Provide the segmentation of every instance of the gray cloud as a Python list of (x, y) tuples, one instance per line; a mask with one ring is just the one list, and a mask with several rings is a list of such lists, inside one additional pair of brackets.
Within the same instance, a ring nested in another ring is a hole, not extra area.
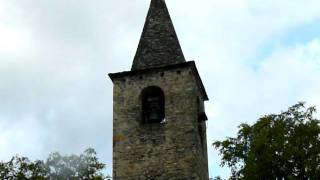
[[(112, 83), (107, 77), (107, 73), (129, 70), (138, 42), (150, 0), (122, 0), (112, 1), (98, 0), (94, 1), (84, 0), (48, 0), (44, 1), (28, 0), (5, 0), (0, 2), (0, 82), (0, 159), (6, 159), (15, 154), (27, 155), (33, 158), (43, 158), (52, 151), (59, 151), (63, 153), (79, 153), (88, 147), (94, 147), (103, 161), (109, 165), (109, 173), (112, 160)], [(189, 0), (167, 1), (186, 59), (195, 59), (211, 100), (206, 106), (209, 116), (208, 143), (234, 134), (239, 123), (244, 121), (253, 122), (261, 115), (283, 109), (299, 100), (307, 100), (313, 104), (319, 105), (319, 87), (316, 82), (320, 75), (319, 66), (319, 43), (316, 36), (314, 42), (286, 45), (281, 40), (282, 35), (297, 27), (303, 26), (310, 22), (318, 22), (320, 17), (318, 1), (285, 1), (261, 4), (257, 1), (227, 1), (205, 0), (197, 2)], [(227, 175), (229, 170), (219, 168), (219, 159), (210, 146), (210, 171), (213, 176), (218, 174)], [(268, 41), (274, 42), (271, 52), (260, 59), (261, 48)]]

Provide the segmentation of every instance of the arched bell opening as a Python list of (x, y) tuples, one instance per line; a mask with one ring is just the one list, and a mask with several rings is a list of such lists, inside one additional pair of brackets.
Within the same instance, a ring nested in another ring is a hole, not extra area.
[(142, 121), (144, 124), (159, 123), (163, 122), (163, 121), (165, 117), (165, 100), (164, 93), (160, 87), (154, 86), (150, 86), (142, 90), (141, 94), (142, 106)]

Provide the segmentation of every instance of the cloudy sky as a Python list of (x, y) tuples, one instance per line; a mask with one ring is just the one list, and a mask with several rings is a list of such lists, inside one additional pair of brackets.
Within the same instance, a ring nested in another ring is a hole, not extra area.
[[(108, 165), (107, 171), (111, 173), (112, 157), (112, 84), (106, 73), (129, 70), (138, 44), (150, 0), (0, 0), (0, 160), (7, 160), (16, 153), (35, 159), (43, 159), (51, 152), (58, 151), (64, 154), (80, 153), (88, 147), (96, 148), (100, 160)], [(208, 143), (235, 135), (238, 125), (242, 122), (252, 123), (262, 115), (280, 111), (299, 101), (307, 101), (309, 105), (320, 105), (320, 0), (166, 0), (185, 56), (189, 60), (195, 60), (211, 100), (205, 105), (209, 116), (208, 127)], [(221, 175), (227, 177), (229, 169), (219, 167), (220, 158), (209, 144), (209, 167), (211, 176)]]

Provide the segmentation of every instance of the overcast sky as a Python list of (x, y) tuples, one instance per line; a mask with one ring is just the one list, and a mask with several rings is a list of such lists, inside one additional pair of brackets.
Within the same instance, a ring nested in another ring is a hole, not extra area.
[[(45, 159), (50, 152), (58, 151), (63, 154), (80, 153), (89, 147), (95, 148), (101, 161), (107, 164), (108, 172), (112, 170), (112, 83), (107, 77), (107, 73), (129, 70), (139, 41), (150, 0), (0, 0), (0, 160), (7, 160), (15, 154), (27, 156), (33, 159)], [(171, 14), (186, 60), (195, 60), (210, 99), (206, 106), (208, 117), (208, 140), (210, 172), (211, 176), (221, 175), (227, 177), (229, 169), (219, 167), (220, 160), (210, 144), (215, 140), (221, 140), (227, 136), (234, 136), (241, 122), (254, 123), (261, 115), (279, 112), (299, 101), (307, 101), (309, 105), (317, 105), (320, 109), (320, 0), (167, 0), (167, 5)]]

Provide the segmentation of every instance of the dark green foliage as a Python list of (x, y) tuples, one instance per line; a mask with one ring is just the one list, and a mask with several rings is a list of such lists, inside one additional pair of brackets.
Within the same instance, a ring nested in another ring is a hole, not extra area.
[(262, 117), (256, 123), (251, 126), (247, 124), (241, 124), (236, 138), (228, 138), (223, 141), (217, 141), (213, 143), (214, 147), (219, 150), (222, 157), (222, 166), (226, 165), (231, 168), (232, 172), (230, 179), (292, 179), (320, 179), (320, 121), (314, 118), (315, 107), (305, 108), (303, 103), (299, 103), (289, 108), (287, 111), (277, 114), (273, 114)]
[(48, 179), (52, 180), (87, 179), (101, 180), (107, 178), (100, 171), (104, 169), (105, 165), (99, 162), (96, 156), (96, 153), (94, 149), (87, 149), (84, 153), (80, 155), (62, 156), (58, 153), (54, 153), (49, 156), (46, 161), (37, 161), (31, 162), (28, 158), (15, 156), (8, 162), (0, 162), (0, 179), (17, 180), (15, 179), (28, 180), (41, 180)]
[(210, 178), (209, 180), (224, 180), (219, 176), (218, 176), (214, 178)]

